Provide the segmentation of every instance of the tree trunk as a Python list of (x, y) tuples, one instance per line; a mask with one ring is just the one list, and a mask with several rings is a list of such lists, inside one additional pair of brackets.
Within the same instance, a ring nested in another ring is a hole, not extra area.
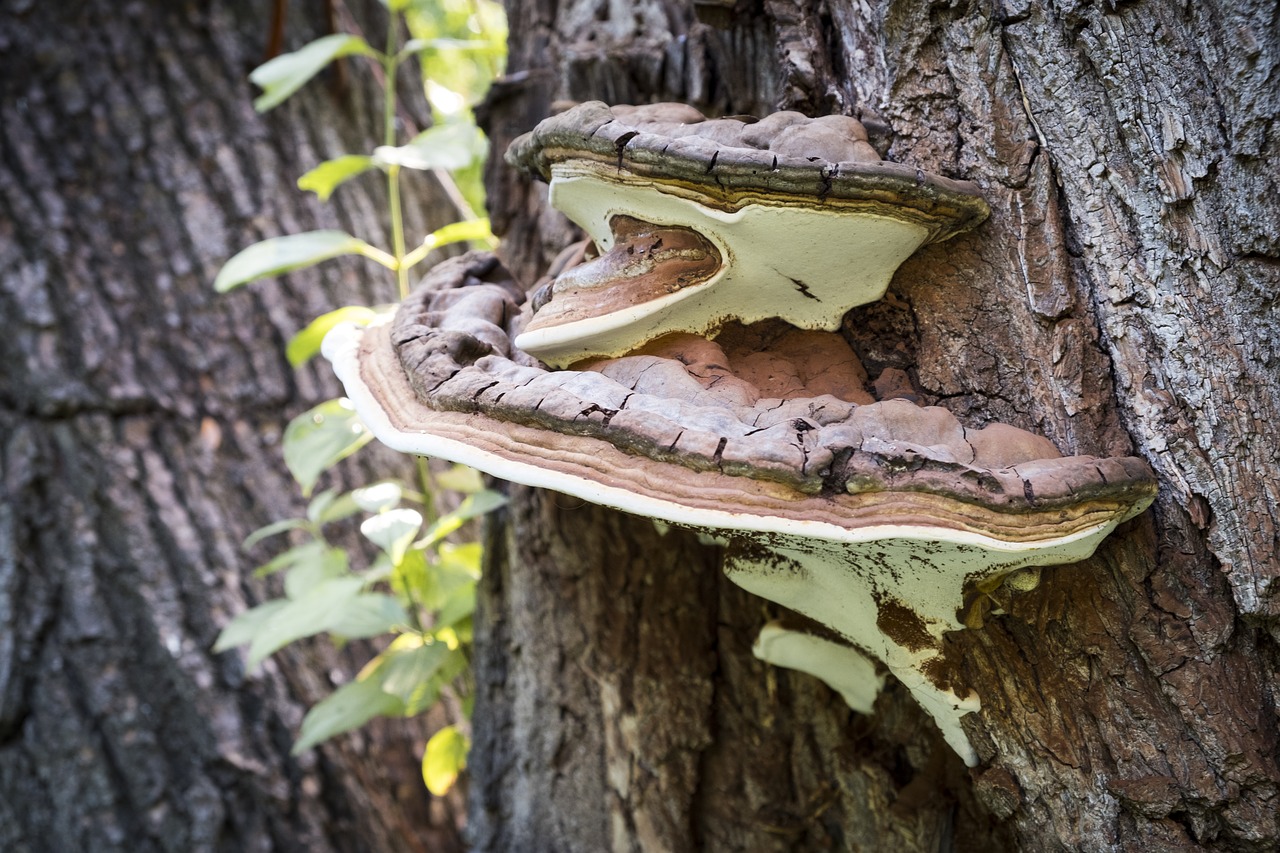
[[(343, 262), (218, 298), (210, 282), (228, 256), (261, 237), (338, 226), (386, 244), (377, 181), (343, 189), (334, 207), (307, 202), (292, 182), (325, 157), (366, 150), (381, 124), (372, 81), (363, 70), (347, 69), (345, 90), (316, 83), (269, 117), (255, 116), (246, 72), (265, 58), (271, 3), (177, 4), (166, 2), (46, 4), (9, 0), (0, 15), (0, 266), (0, 473), (0, 849), (19, 851), (269, 850), (444, 850), (457, 848), (456, 816), (424, 791), (416, 761), (427, 729), (418, 721), (381, 725), (293, 760), (288, 754), (303, 712), (366, 659), (367, 648), (336, 655), (326, 643), (301, 644), (246, 673), (242, 651), (213, 656), (209, 648), (227, 619), (268, 595), (249, 570), (268, 553), (242, 554), (238, 543), (256, 526), (301, 512), (300, 496), (280, 461), (280, 436), (286, 420), (338, 391), (326, 369), (290, 369), (282, 345), (313, 316), (343, 303), (388, 301), (395, 285), (366, 283), (366, 267)], [(317, 5), (295, 4), (283, 48), (292, 51), (324, 31)], [(454, 218), (439, 188), (422, 186), (411, 219), (416, 230)], [(388, 471), (386, 454), (344, 469), (346, 482)], [(363, 18), (381, 30), (386, 14), (370, 2)]]
[[(870, 716), (856, 715), (815, 679), (762, 665), (749, 654), (754, 633), (778, 609), (737, 589), (719, 573), (720, 555), (689, 535), (556, 495), (521, 489), (493, 539), (481, 605), (471, 824), (478, 850), (1270, 850), (1280, 844), (1277, 731), (1277, 486), (1280, 323), (1280, 170), (1276, 169), (1280, 32), (1273, 3), (1061, 3), (755, 2), (690, 4), (512, 3), (510, 72), (489, 97), (487, 120), (497, 152), (563, 101), (687, 101), (711, 114), (765, 113), (784, 108), (861, 116), (889, 159), (981, 184), (993, 216), (980, 230), (921, 252), (901, 268), (885, 301), (850, 312), (844, 331), (870, 368), (906, 368), (929, 403), (946, 406), (971, 427), (999, 420), (1044, 434), (1067, 453), (1144, 456), (1158, 473), (1162, 491), (1152, 511), (1120, 528), (1089, 561), (1045, 571), (1042, 583), (980, 629), (957, 632), (947, 640), (984, 706), (964, 722), (983, 764), (967, 771), (902, 689), (891, 684)], [(573, 231), (546, 203), (545, 191), (498, 163), (490, 169), (490, 208), (511, 269), (532, 284)]]

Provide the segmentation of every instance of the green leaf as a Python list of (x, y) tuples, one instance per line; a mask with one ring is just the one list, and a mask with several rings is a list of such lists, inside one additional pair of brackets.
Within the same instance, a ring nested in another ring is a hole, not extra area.
[(299, 563), (319, 560), (328, 546), (325, 542), (313, 539), (288, 549), (255, 569), (255, 576), (264, 577), (276, 572), (289, 569)]
[(222, 267), (215, 280), (215, 290), (221, 293), (255, 280), (304, 268), (335, 257), (354, 254), (366, 255), (377, 250), (364, 241), (338, 230), (322, 230), (268, 239), (250, 246), (233, 257)]
[(372, 49), (363, 38), (349, 34), (334, 34), (316, 40), (296, 51), (275, 57), (250, 73), (249, 79), (264, 91), (254, 102), (254, 108), (261, 113), (269, 110), (285, 100), (333, 60), (343, 56), (355, 54), (377, 56), (377, 52)]
[(252, 642), (260, 629), (289, 603), (283, 599), (276, 599), (257, 606), (240, 614), (225, 626), (216, 641), (212, 651), (219, 653), (239, 645)]
[(465, 767), (470, 744), (468, 739), (456, 726), (447, 726), (434, 734), (428, 741), (422, 763), (423, 778), (428, 789), (434, 796), (443, 796), (452, 788), (459, 774)]
[(382, 0), (383, 4), (392, 12), (401, 12), (408, 8), (415, 0)]
[(300, 599), (321, 583), (330, 579), (343, 576), (348, 573), (348, 557), (343, 549), (326, 547), (316, 558), (297, 562), (286, 572), (285, 583), (285, 591), (287, 598), (295, 600)]
[(394, 481), (383, 481), (369, 486), (357, 489), (351, 493), (353, 499), (360, 508), (369, 513), (376, 513), (396, 507), (399, 503), (403, 494), (402, 486)]
[(296, 742), (291, 753), (296, 755), (334, 736), (357, 728), (376, 716), (397, 716), (403, 713), (403, 704), (400, 699), (383, 691), (377, 681), (363, 681), (357, 680), (342, 686), (330, 696), (311, 708), (304, 719)]
[(349, 400), (342, 398), (323, 403), (293, 419), (286, 428), (283, 441), (283, 452), (286, 465), (302, 488), (303, 494), (309, 496), (317, 480), (322, 472), (362, 447), (372, 439), (372, 435), (359, 420)]
[(462, 465), (454, 465), (448, 470), (435, 475), (435, 482), (441, 488), (451, 491), (466, 493), (480, 492), (484, 487), (480, 473), (473, 468)]
[(328, 630), (341, 619), (346, 609), (363, 587), (364, 581), (357, 577), (340, 577), (323, 581), (301, 597), (288, 602), (274, 614), (269, 624), (264, 625), (255, 635), (250, 647), (248, 664), (251, 669), (272, 653), (290, 642)]
[[(450, 653), (450, 649), (443, 643), (423, 643), (421, 636), (414, 634), (404, 634), (383, 653), (386, 658), (381, 674), (383, 690), (400, 698), (403, 702), (410, 703), (414, 694), (427, 684), (443, 664)], [(396, 644), (406, 640), (413, 641), (396, 649)]]
[(406, 551), (421, 527), (424, 517), (415, 510), (406, 508), (386, 511), (365, 520), (361, 525), (360, 532), (377, 545), (390, 556), (393, 563), (399, 563), (404, 557)]
[(339, 185), (375, 167), (372, 157), (365, 155), (345, 155), (321, 163), (298, 178), (297, 185), (300, 190), (314, 192), (321, 201), (327, 201)]
[(419, 547), (430, 547), (457, 530), (468, 520), (496, 509), (507, 503), (507, 498), (500, 493), (490, 490), (484, 490), (471, 495), (462, 502), (457, 509), (439, 518), (427, 532), (423, 539), (418, 543)]
[(490, 222), (488, 218), (480, 218), (449, 224), (431, 233), (423, 242), (424, 246), (428, 245), (433, 248), (464, 241), (491, 241), (495, 239), (490, 228)]
[(302, 519), (284, 519), (267, 525), (252, 532), (243, 542), (241, 546), (242, 550), (249, 551), (257, 544), (272, 536), (291, 530), (306, 527), (306, 522)]
[(448, 596), (436, 617), (436, 625), (442, 627), (451, 627), (474, 614), (476, 603), (476, 584), (473, 580), (453, 590)]
[(394, 597), (381, 593), (363, 593), (352, 600), (343, 614), (328, 630), (332, 633), (348, 639), (356, 639), (377, 636), (388, 632), (397, 626), (407, 625), (410, 619), (404, 608)]
[(302, 330), (295, 335), (287, 346), (286, 355), (289, 362), (295, 368), (300, 366), (319, 353), (322, 341), (329, 331), (339, 324), (347, 322), (363, 326), (368, 324), (379, 315), (373, 310), (364, 306), (345, 306), (317, 317)]
[(484, 155), (486, 143), (482, 134), (472, 123), (454, 122), (429, 128), (407, 144), (399, 147), (382, 146), (374, 150), (373, 160), (380, 166), (389, 166), (393, 165), (420, 170), (440, 169), (455, 170), (464, 168)]
[(359, 512), (360, 508), (349, 492), (339, 496), (320, 513), (314, 521), (319, 524), (325, 524), (347, 518)]

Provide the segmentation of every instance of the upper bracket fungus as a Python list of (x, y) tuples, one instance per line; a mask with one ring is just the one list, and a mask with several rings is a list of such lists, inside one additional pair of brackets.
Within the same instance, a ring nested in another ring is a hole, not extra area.
[(617, 108), (591, 101), (545, 121), (512, 144), (507, 161), (550, 180), (550, 202), (586, 231), (601, 253), (598, 259), (557, 280), (516, 343), (548, 364), (562, 367), (587, 356), (618, 356), (673, 330), (710, 336), (729, 319), (750, 323), (777, 317), (799, 328), (836, 330), (848, 309), (881, 298), (896, 268), (923, 243), (942, 240), (978, 225), (988, 214), (975, 186), (880, 160), (858, 120), (845, 116), (806, 117), (796, 112), (778, 112), (758, 121), (745, 117), (706, 120), (697, 110), (679, 103)]

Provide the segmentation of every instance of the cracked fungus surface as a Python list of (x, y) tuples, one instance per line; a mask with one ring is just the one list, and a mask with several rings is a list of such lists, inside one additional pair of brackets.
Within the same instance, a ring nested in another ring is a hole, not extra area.
[(715, 206), (731, 208), (767, 197), (779, 203), (810, 207), (816, 203), (881, 208), (881, 213), (918, 222), (930, 231), (929, 240), (940, 240), (977, 226), (989, 213), (974, 184), (925, 173), (908, 165), (882, 161), (859, 120), (842, 114), (811, 118), (794, 111), (777, 112), (760, 119), (749, 116), (708, 119), (692, 106), (675, 103), (613, 107), (593, 100), (541, 122), (535, 130), (517, 139), (508, 150), (507, 161), (518, 169), (550, 179), (552, 165), (572, 160), (595, 161), (660, 183), (690, 189)]
[(775, 482), (812, 496), (893, 490), (932, 492), (1002, 510), (1045, 509), (1147, 488), (1148, 475), (1140, 460), (1063, 457), (1047, 439), (1008, 425), (994, 424), (978, 430), (964, 428), (945, 408), (919, 406), (905, 399), (874, 400), (865, 390), (867, 375), (839, 334), (798, 330), (779, 323), (727, 327), (714, 341), (687, 334), (667, 335), (623, 357), (582, 361), (569, 370), (552, 371), (510, 343), (526, 321), (525, 293), (490, 254), (474, 253), (440, 264), (399, 310), (390, 338), (419, 403), (433, 410), (470, 413), (565, 435), (599, 438), (632, 455), (664, 463)]

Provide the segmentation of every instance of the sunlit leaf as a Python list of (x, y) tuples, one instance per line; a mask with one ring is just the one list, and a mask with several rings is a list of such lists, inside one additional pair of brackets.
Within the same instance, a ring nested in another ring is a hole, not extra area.
[(401, 12), (403, 11), (413, 4), (414, 0), (380, 0), (392, 12)]
[(490, 490), (484, 490), (468, 496), (457, 509), (439, 518), (431, 527), (423, 538), (418, 544), (422, 547), (428, 547), (440, 541), (458, 529), (468, 520), (496, 509), (506, 504), (508, 499), (500, 493)]
[(240, 614), (225, 626), (219, 635), (213, 648), (214, 653), (222, 652), (239, 645), (252, 642), (258, 631), (289, 603), (282, 599), (267, 602)]
[(431, 127), (420, 134), (407, 144), (399, 147), (383, 146), (375, 149), (373, 159), (380, 166), (398, 165), (402, 167), (421, 170), (440, 169), (451, 170), (462, 169), (484, 155), (486, 143), (482, 134), (472, 123), (456, 122)]
[(473, 468), (462, 465), (454, 465), (448, 470), (435, 475), (435, 481), (438, 486), (446, 490), (467, 493), (480, 492), (484, 487), (480, 473)]
[(347, 609), (342, 615), (328, 630), (332, 633), (348, 639), (356, 639), (377, 636), (388, 632), (396, 627), (408, 624), (409, 618), (404, 608), (394, 597), (381, 593), (362, 593), (350, 602)]
[(278, 56), (255, 69), (249, 76), (250, 80), (262, 89), (263, 93), (254, 101), (254, 108), (260, 112), (269, 110), (285, 100), (336, 58), (354, 54), (373, 56), (378, 55), (362, 38), (349, 34), (334, 34), (316, 40), (296, 51)]
[(402, 498), (403, 490), (399, 483), (392, 481), (385, 481), (354, 490), (351, 494), (353, 499), (360, 508), (367, 512), (376, 513), (396, 507)]
[(317, 317), (302, 330), (295, 335), (287, 346), (286, 356), (292, 366), (297, 367), (305, 363), (320, 352), (320, 346), (326, 334), (340, 323), (352, 323), (358, 325), (366, 325), (378, 316), (376, 311), (364, 306), (345, 306)]
[(421, 527), (423, 518), (416, 510), (406, 508), (386, 511), (365, 520), (361, 525), (360, 532), (385, 551), (390, 557), (393, 563), (399, 563), (404, 557), (406, 551)]
[(306, 527), (306, 522), (302, 519), (284, 519), (267, 525), (252, 532), (243, 542), (241, 547), (246, 552), (250, 550), (257, 544), (268, 538), (290, 530)]
[(492, 241), (494, 237), (490, 228), (490, 222), (488, 218), (476, 219), (452, 223), (434, 231), (424, 240), (423, 245), (433, 248), (464, 241)]
[(357, 680), (342, 686), (330, 696), (313, 707), (304, 718), (297, 741), (292, 750), (292, 754), (296, 755), (334, 736), (357, 728), (376, 716), (397, 716), (403, 713), (403, 704), (400, 699), (383, 691), (377, 682)]
[(448, 726), (435, 733), (428, 741), (422, 763), (423, 778), (428, 789), (434, 796), (443, 796), (451, 789), (460, 773), (465, 767), (470, 744), (468, 739), (456, 726)]
[(315, 193), (321, 201), (327, 201), (339, 185), (375, 167), (372, 157), (365, 155), (345, 155), (321, 163), (298, 178), (297, 185), (299, 189)]
[(283, 452), (286, 465), (302, 488), (303, 495), (309, 495), (321, 473), (368, 443), (373, 437), (359, 420), (348, 400), (341, 398), (323, 403), (292, 420), (286, 429), (283, 441)]
[(300, 598), (290, 600), (272, 616), (271, 620), (255, 633), (250, 647), (248, 664), (251, 669), (272, 653), (290, 642), (328, 630), (341, 619), (346, 609), (363, 588), (364, 580), (354, 577), (338, 577), (321, 582)]
[(338, 230), (322, 230), (267, 239), (248, 247), (231, 258), (218, 273), (213, 287), (219, 292), (224, 292), (257, 279), (285, 273), (310, 266), (335, 257), (356, 254), (367, 255), (376, 250), (364, 241)]

